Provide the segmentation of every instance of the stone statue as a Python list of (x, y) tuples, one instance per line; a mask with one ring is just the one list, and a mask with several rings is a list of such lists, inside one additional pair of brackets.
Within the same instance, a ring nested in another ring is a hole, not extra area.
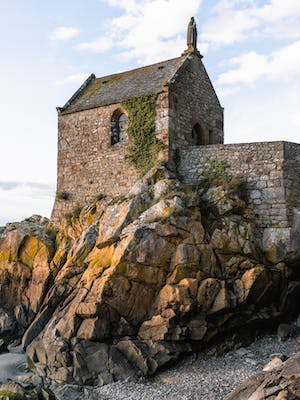
[(189, 23), (187, 33), (187, 42), (188, 50), (196, 50), (197, 48), (197, 32), (196, 21), (195, 23), (194, 17), (192, 17)]

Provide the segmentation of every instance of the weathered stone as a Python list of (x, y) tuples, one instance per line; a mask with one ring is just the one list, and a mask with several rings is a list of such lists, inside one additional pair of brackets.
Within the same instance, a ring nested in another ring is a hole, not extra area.
[(292, 326), (289, 324), (280, 324), (277, 329), (277, 336), (280, 341), (283, 341), (288, 339), (288, 338), (291, 334), (292, 330)]
[(287, 260), (292, 249), (291, 246), (291, 232), (289, 228), (268, 228), (264, 230), (263, 239), (263, 250), (264, 254), (268, 261), (274, 264)]
[(238, 194), (228, 190), (229, 189), (223, 186), (216, 187), (212, 187), (207, 190), (205, 197), (208, 201), (216, 205), (217, 208), (220, 215), (225, 215), (230, 213), (234, 211), (238, 211), (244, 209), (245, 205), (244, 201), (239, 198)]
[(136, 209), (142, 205), (142, 201), (140, 197), (137, 197), (120, 204), (117, 203), (113, 205), (108, 206), (104, 214), (101, 219), (98, 235), (97, 246), (99, 248), (101, 248), (111, 244), (117, 241), (123, 229), (131, 222)]
[(203, 312), (207, 312), (210, 309), (214, 302), (218, 294), (221, 289), (221, 283), (218, 279), (208, 278), (201, 282), (201, 283), (198, 290), (197, 298), (197, 302)]
[(300, 371), (299, 354), (292, 357), (284, 363), (278, 363), (278, 367), (272, 368), (267, 371), (259, 373), (250, 378), (243, 383), (225, 398), (224, 400), (265, 400), (269, 399), (280, 400), (298, 399), (300, 392)]
[(165, 309), (161, 315), (157, 315), (153, 316), (151, 320), (146, 321), (142, 324), (138, 334), (141, 339), (148, 340), (163, 340), (167, 339), (168, 333), (169, 335), (171, 325), (171, 321), (175, 319), (176, 315), (172, 309)]
[(187, 325), (189, 331), (189, 335), (191, 339), (192, 340), (196, 340), (198, 341), (202, 339), (205, 335), (207, 331), (207, 324), (205, 320), (200, 318), (199, 319), (191, 320)]
[(145, 211), (141, 214), (139, 218), (139, 222), (144, 223), (151, 223), (151, 222), (163, 220), (169, 218), (173, 214), (179, 213), (183, 211), (183, 203), (180, 198), (176, 196), (171, 199), (161, 200)]
[(95, 318), (88, 318), (83, 320), (78, 330), (76, 335), (79, 339), (90, 340), (99, 340), (97, 341), (103, 340), (107, 338), (109, 334), (109, 323), (110, 322), (105, 319)]
[(174, 267), (181, 264), (190, 265), (198, 265), (200, 257), (199, 252), (196, 246), (191, 245), (187, 244), (179, 244), (171, 261), (171, 267)]
[(210, 314), (216, 313), (220, 311), (223, 311), (230, 308), (231, 303), (230, 302), (230, 295), (228, 290), (224, 282), (221, 283), (221, 288), (215, 298), (211, 308), (209, 311)]

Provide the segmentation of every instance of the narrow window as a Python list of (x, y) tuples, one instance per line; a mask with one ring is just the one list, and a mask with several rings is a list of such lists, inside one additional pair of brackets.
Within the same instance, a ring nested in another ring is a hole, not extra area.
[(119, 131), (119, 140), (120, 142), (124, 142), (127, 141), (128, 138), (127, 134), (128, 124), (128, 118), (126, 114), (122, 113), (119, 117), (118, 121)]
[(205, 139), (203, 131), (199, 123), (198, 123), (196, 124), (195, 124), (192, 130), (192, 135), (191, 133), (192, 139), (192, 144), (195, 145), (204, 145), (205, 143)]
[(209, 144), (214, 144), (214, 142), (213, 131), (211, 130), (209, 130)]
[(126, 142), (128, 138), (127, 134), (128, 124), (128, 119), (127, 115), (120, 110), (118, 109), (113, 113), (111, 121), (111, 145), (113, 145), (120, 142)]

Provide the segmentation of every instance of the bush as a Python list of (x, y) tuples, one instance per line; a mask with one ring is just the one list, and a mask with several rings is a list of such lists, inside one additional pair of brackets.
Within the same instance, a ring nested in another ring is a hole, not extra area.
[(82, 207), (78, 206), (74, 207), (72, 211), (66, 213), (65, 216), (66, 219), (68, 223), (72, 223), (71, 222), (73, 218), (78, 218), (82, 210)]
[(200, 186), (206, 190), (212, 186), (223, 186), (230, 191), (234, 191), (241, 195), (243, 194), (243, 190), (245, 182), (243, 178), (239, 176), (234, 176), (230, 174), (227, 170), (230, 166), (227, 162), (215, 159), (207, 160), (208, 167), (203, 171), (202, 176), (204, 179), (200, 182)]
[(101, 193), (98, 194), (94, 196), (95, 201), (99, 201), (105, 199), (107, 196), (105, 194)]
[(58, 192), (57, 195), (57, 199), (62, 200), (69, 200), (70, 198), (70, 193), (63, 191), (62, 192)]

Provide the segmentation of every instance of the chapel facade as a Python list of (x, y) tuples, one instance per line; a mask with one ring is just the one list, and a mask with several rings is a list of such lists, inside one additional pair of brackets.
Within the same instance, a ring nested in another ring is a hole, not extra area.
[(127, 100), (144, 96), (155, 95), (155, 137), (162, 146), (157, 156), (157, 162), (167, 162), (172, 169), (175, 150), (192, 146), (203, 146), (211, 144), (222, 144), (224, 139), (223, 126), (223, 110), (202, 61), (202, 56), (197, 48), (197, 28), (193, 17), (188, 25), (187, 40), (187, 50), (179, 57), (144, 67), (99, 78), (92, 74), (62, 108), (58, 108), (58, 151), (57, 192), (51, 220), (58, 222), (61, 216), (78, 205), (82, 206), (100, 194), (115, 196), (125, 194), (140, 176), (139, 172), (133, 163), (126, 157), (132, 140), (127, 130), (133, 122), (125, 105)]

